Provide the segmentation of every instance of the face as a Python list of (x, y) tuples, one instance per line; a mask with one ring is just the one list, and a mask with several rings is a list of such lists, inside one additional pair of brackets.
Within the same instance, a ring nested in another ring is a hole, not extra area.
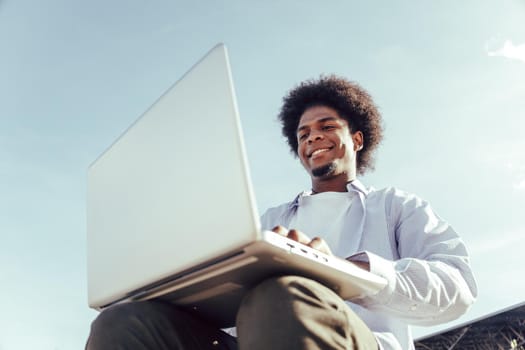
[(343, 175), (348, 177), (349, 181), (355, 179), (356, 169), (356, 158), (357, 152), (362, 148), (363, 142), (363, 134), (359, 131), (352, 133), (347, 121), (341, 117), (334, 109), (324, 106), (314, 106), (306, 110), (301, 117), (297, 131), (298, 149), (298, 155), (302, 164), (312, 178), (328, 179), (327, 178)]

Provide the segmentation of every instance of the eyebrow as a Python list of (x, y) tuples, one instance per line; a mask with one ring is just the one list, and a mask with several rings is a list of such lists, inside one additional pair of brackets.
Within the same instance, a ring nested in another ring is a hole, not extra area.
[[(321, 123), (329, 121), (337, 121), (337, 118), (329, 116), (328, 117), (324, 117), (320, 119), (316, 120), (316, 123)], [(306, 125), (302, 125), (304, 126), (299, 126), (296, 131), (296, 133), (300, 132), (301, 131), (308, 128), (310, 126)]]

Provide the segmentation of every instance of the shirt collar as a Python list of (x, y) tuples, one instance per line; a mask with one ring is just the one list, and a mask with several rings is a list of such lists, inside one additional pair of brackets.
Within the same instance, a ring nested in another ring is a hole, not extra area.
[[(348, 192), (357, 192), (362, 194), (366, 197), (368, 195), (369, 191), (358, 179), (355, 179), (347, 184), (347, 188)], [(311, 195), (312, 191), (308, 190), (309, 191), (303, 191), (297, 195), (294, 199), (289, 205), (289, 209), (294, 209), (298, 207), (300, 198), (306, 195)]]
[(369, 191), (358, 179), (356, 179), (347, 184), (347, 189), (350, 193), (350, 191), (355, 191), (361, 193), (366, 197), (368, 195)]

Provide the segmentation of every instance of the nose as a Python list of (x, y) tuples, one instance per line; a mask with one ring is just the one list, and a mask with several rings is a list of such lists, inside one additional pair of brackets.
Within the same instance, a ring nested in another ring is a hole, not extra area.
[(322, 133), (320, 132), (315, 131), (311, 131), (308, 137), (307, 141), (309, 144), (315, 141), (318, 141), (323, 139), (324, 137)]

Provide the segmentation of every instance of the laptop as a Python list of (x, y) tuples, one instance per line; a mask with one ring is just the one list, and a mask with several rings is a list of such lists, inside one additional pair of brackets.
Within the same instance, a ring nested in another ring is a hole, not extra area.
[(90, 307), (100, 310), (119, 303), (158, 298), (195, 311), (222, 327), (232, 326), (240, 303), (246, 292), (265, 279), (275, 276), (290, 274), (302, 275), (316, 280), (329, 287), (345, 299), (376, 293), (386, 285), (385, 280), (342, 259), (327, 255), (270, 231), (261, 231), (251, 183), (226, 47), (219, 43), (170, 88), (108, 148), (89, 166), (87, 177), (87, 256), (88, 302)]

